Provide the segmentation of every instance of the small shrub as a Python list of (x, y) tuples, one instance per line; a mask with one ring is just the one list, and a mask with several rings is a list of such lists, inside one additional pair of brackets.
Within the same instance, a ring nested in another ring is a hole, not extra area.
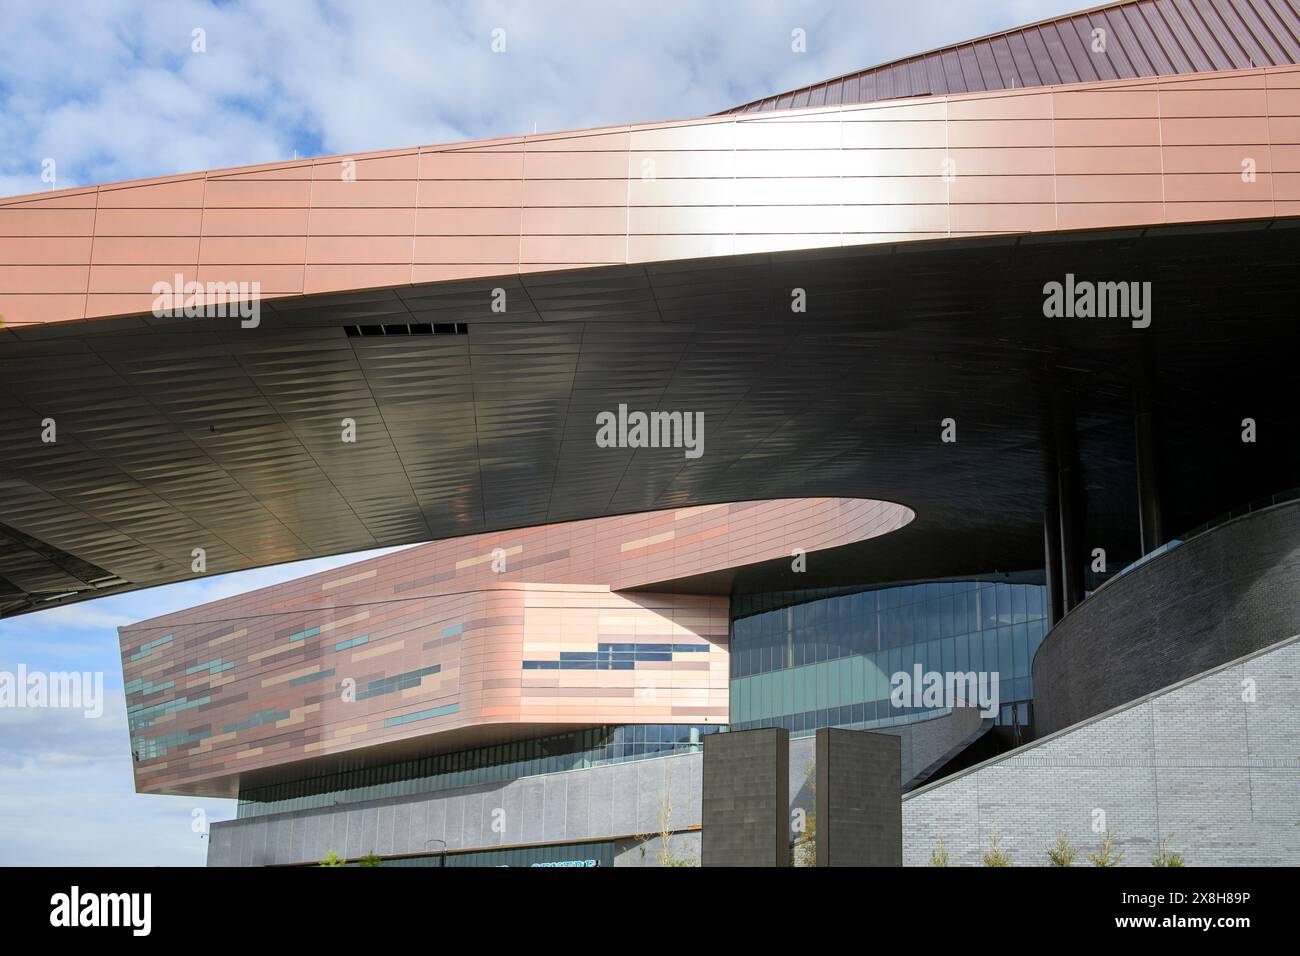
[(1089, 853), (1088, 857), (1093, 866), (1100, 867), (1112, 867), (1119, 866), (1123, 860), (1124, 854), (1122, 850), (1117, 850), (1112, 832), (1108, 830), (1103, 833), (1097, 852)]
[(1009, 854), (1000, 848), (1000, 834), (996, 834), (992, 837), (990, 850), (984, 853), (982, 857), (983, 865), (987, 867), (1008, 867), (1013, 865), (1010, 858)]
[(942, 836), (938, 837), (937, 847), (932, 852), (930, 859), (929, 866), (934, 867), (949, 867), (949, 855), (944, 843)]
[(359, 866), (364, 867), (382, 867), (382, 859), (372, 851), (369, 854), (361, 858), (359, 862)]
[(1168, 846), (1169, 840), (1173, 838), (1171, 834), (1159, 841), (1158, 852), (1151, 865), (1158, 867), (1183, 867), (1185, 863), (1182, 854), (1169, 851)]
[(344, 866), (345, 862), (337, 852), (330, 850), (318, 865), (324, 867)]
[(1050, 865), (1056, 867), (1069, 867), (1073, 866), (1079, 851), (1070, 845), (1064, 833), (1058, 833), (1054, 844), (1048, 848), (1047, 854)]

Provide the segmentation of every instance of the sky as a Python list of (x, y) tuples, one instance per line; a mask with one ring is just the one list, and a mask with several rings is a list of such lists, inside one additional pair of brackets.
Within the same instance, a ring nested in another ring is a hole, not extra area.
[[(261, 0), (134, 2), (128, 0), (0, 1), (6, 44), (0, 63), (0, 196), (252, 163), (709, 114), (758, 98), (944, 45), (1094, 5), (1092, 0), (555, 0)], [(0, 670), (103, 672), (106, 700), (102, 717), (88, 719), (78, 710), (0, 708), (0, 865), (203, 865), (207, 839), (193, 827), (196, 809), (210, 822), (234, 817), (234, 802), (134, 794), (116, 627), (382, 553), (367, 552), (175, 584), (0, 621)], [(806, 53), (790, 49), (795, 29), (806, 34)]]

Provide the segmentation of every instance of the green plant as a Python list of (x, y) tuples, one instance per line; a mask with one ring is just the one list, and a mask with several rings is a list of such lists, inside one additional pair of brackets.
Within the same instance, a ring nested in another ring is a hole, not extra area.
[(1155, 867), (1183, 867), (1185, 863), (1182, 854), (1169, 851), (1168, 844), (1174, 834), (1171, 834), (1159, 841), (1158, 852), (1152, 863)]
[(1009, 854), (1000, 848), (1000, 834), (994, 834), (991, 841), (991, 848), (983, 854), (982, 859), (983, 865), (987, 867), (1008, 867), (1013, 865)]
[(815, 764), (810, 762), (805, 769), (805, 781), (810, 793), (810, 806), (804, 820), (804, 832), (792, 843), (792, 865), (799, 867), (817, 867), (816, 848), (816, 787)]
[(1118, 850), (1115, 844), (1115, 839), (1111, 831), (1106, 830), (1103, 834), (1097, 851), (1088, 854), (1089, 859), (1093, 866), (1100, 867), (1112, 867), (1119, 866), (1123, 860), (1124, 854), (1122, 850)]
[(372, 851), (369, 854), (361, 858), (359, 862), (359, 866), (364, 867), (382, 867), (382, 859)]
[(324, 867), (345, 866), (345, 860), (341, 858), (337, 852), (331, 850), (326, 855), (317, 865)]
[(949, 855), (946, 849), (942, 835), (938, 838), (936, 849), (932, 850), (929, 866), (934, 867), (949, 867)]
[(639, 841), (639, 850), (644, 859), (648, 842), (656, 837), (660, 840), (657, 854), (659, 867), (692, 867), (700, 865), (693, 857), (679, 857), (674, 854), (672, 847), (673, 831), (671, 827), (671, 819), (673, 808), (671, 798), (671, 772), (670, 772), (659, 808), (659, 833), (654, 835), (646, 834), (637, 834), (635, 839)]
[(1047, 852), (1050, 865), (1057, 867), (1072, 867), (1078, 855), (1078, 850), (1070, 845), (1064, 833), (1058, 833), (1054, 844), (1050, 846)]

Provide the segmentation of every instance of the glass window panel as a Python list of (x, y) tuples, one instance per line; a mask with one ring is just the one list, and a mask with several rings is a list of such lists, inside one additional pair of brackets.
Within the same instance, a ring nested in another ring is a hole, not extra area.
[(1038, 618), (1043, 616), (1043, 588), (1039, 586), (1032, 586), (1027, 588), (1026, 599), (1026, 610), (1027, 614), (1030, 619)]
[(997, 623), (996, 616), (996, 588), (992, 584), (981, 588), (979, 595), (981, 618), (981, 628), (986, 630), (996, 627)]
[(964, 673), (970, 670), (969, 653), (969, 638), (965, 635), (955, 638), (955, 662), (954, 667), (956, 671)]
[(1020, 678), (1028, 677), (1029, 672), (1028, 639), (1028, 627), (1024, 623), (1013, 626), (1013, 637), (1015, 660), (1015, 677)]
[(1009, 586), (1004, 584), (1000, 584), (996, 586), (997, 616), (998, 626), (1009, 625), (1012, 621), (1012, 607), (1011, 590)]
[(997, 631), (998, 645), (998, 668), (1002, 675), (1003, 680), (1009, 680), (1014, 678), (1014, 651), (1012, 635), (1012, 629), (1008, 627), (999, 627)]

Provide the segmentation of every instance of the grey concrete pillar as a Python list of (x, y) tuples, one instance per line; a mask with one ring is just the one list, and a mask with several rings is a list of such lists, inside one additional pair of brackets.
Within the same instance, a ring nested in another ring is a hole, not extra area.
[(816, 848), (817, 866), (902, 866), (901, 736), (823, 727), (816, 732)]
[(708, 735), (704, 738), (702, 808), (701, 866), (788, 866), (790, 862), (789, 837), (789, 734), (784, 728), (768, 728)]

